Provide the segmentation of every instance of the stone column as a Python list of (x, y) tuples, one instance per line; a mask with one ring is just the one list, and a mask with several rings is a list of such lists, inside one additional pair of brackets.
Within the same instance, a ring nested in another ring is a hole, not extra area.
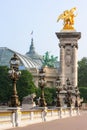
[(78, 70), (77, 61), (78, 63), (77, 52), (78, 47), (77, 43), (73, 45), (72, 48), (72, 52), (73, 56), (72, 61), (73, 59), (72, 70), (72, 83), (74, 87), (76, 87), (78, 83)]
[(61, 60), (60, 65), (60, 70), (61, 76), (60, 74), (61, 80), (61, 81), (64, 85), (65, 79), (65, 71), (64, 73), (65, 69), (64, 66), (65, 62), (64, 58), (65, 54), (63, 53), (65, 53), (64, 48), (66, 47), (60, 44), (59, 47), (60, 45), (60, 62)]
[(63, 32), (57, 32), (56, 34), (60, 42), (59, 44), (60, 50), (60, 68), (62, 85), (66, 83), (66, 79), (69, 78), (70, 80), (70, 81), (75, 88), (77, 85), (78, 78), (77, 65), (77, 57), (78, 43), (78, 39), (80, 39), (81, 35), (81, 33), (79, 32), (67, 31), (69, 32), (65, 31), (67, 32), (63, 31), (65, 32), (61, 31)]

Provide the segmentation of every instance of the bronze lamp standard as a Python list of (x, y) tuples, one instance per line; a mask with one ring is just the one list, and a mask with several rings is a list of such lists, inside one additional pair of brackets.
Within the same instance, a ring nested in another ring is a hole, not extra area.
[(13, 83), (13, 95), (11, 97), (11, 101), (10, 106), (12, 107), (16, 107), (20, 105), (20, 101), (19, 103), (16, 87), (16, 84), (18, 79), (19, 79), (21, 72), (19, 71), (19, 67), (20, 61), (16, 54), (13, 54), (15, 55), (11, 58), (10, 63), (10, 69), (8, 73), (9, 73), (9, 77), (12, 79)]
[(39, 79), (38, 84), (41, 89), (41, 93), (40, 102), (39, 106), (41, 107), (45, 107), (46, 106), (46, 102), (44, 96), (44, 88), (46, 84), (44, 77), (45, 79), (45, 72), (42, 67), (39, 71)]

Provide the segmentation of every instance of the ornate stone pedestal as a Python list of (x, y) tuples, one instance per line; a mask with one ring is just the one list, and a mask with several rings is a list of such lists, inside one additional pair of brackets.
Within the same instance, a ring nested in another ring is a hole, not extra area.
[(60, 42), (59, 44), (60, 50), (60, 67), (61, 79), (62, 85), (66, 84), (66, 79), (68, 79), (69, 78), (73, 86), (76, 87), (77, 85), (78, 78), (77, 67), (77, 57), (78, 43), (78, 39), (80, 39), (81, 35), (81, 33), (80, 32), (68, 31), (63, 31), (65, 32), (61, 31), (63, 32), (57, 32), (56, 34)]

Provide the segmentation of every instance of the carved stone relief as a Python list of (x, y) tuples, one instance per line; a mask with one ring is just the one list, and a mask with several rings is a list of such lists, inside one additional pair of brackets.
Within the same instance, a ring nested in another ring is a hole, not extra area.
[(71, 51), (68, 47), (66, 50), (65, 57), (65, 62), (68, 67), (71, 65)]

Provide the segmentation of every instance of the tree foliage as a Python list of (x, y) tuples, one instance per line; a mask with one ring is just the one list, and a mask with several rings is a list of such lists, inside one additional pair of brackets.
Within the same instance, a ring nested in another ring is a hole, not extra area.
[(85, 100), (83, 101), (87, 103), (87, 87), (81, 87), (79, 88), (80, 92), (80, 96)]
[(12, 92), (12, 88), (11, 81), (8, 76), (8, 67), (4, 66), (0, 66), (0, 103), (3, 103), (1, 102), (6, 103), (8, 101)]
[[(44, 95), (47, 105), (50, 106), (55, 105), (56, 92), (56, 88), (51, 88), (45, 87), (44, 90)], [(36, 99), (40, 99), (39, 98), (41, 95), (41, 90), (42, 89), (38, 88), (37, 87), (36, 96), (37, 94)]]
[(49, 87), (45, 88), (44, 92), (45, 90), (45, 95), (46, 101), (49, 107), (50, 106), (55, 105), (55, 102), (54, 104), (56, 97), (56, 88), (47, 88)]
[[(17, 82), (17, 90), (20, 101), (22, 101), (23, 97), (29, 95), (27, 94), (35, 93), (36, 91), (36, 86), (34, 85), (33, 78), (30, 72), (26, 70), (22, 70), (21, 72), (22, 72), (20, 77), (18, 81)], [(12, 81), (9, 77), (8, 75), (8, 71), (9, 69), (5, 66), (0, 66), (0, 102), (3, 103), (5, 102), (6, 103), (9, 101), (12, 95), (13, 87)]]
[(87, 86), (87, 58), (85, 57), (81, 59), (82, 60), (78, 62), (78, 82), (79, 80), (78, 85), (80, 87), (84, 86), (83, 87)]
[(26, 70), (22, 70), (21, 72), (22, 72), (20, 77), (17, 83), (17, 87), (18, 93), (20, 100), (21, 102), (23, 98), (23, 97), (33, 93), (36, 93), (36, 87), (33, 81), (33, 78), (30, 72)]
[(85, 103), (86, 101), (87, 103), (87, 58), (85, 57), (81, 59), (78, 63), (78, 84), (80, 92), (81, 97), (83, 97)]

